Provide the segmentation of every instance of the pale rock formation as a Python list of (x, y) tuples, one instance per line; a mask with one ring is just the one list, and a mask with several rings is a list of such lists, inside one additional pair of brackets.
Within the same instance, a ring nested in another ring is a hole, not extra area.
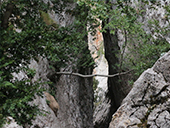
[[(30, 127), (31, 126), (27, 126), (27, 128), (35, 128), (33, 127), (42, 128), (60, 128), (59, 122), (58, 124), (57, 122), (57, 118), (54, 112), (53, 111), (48, 105), (46, 101), (47, 100), (45, 96), (43, 97), (41, 97), (37, 96), (33, 103), (37, 104), (41, 110), (47, 111), (43, 114), (45, 114), (45, 116), (41, 115), (38, 115), (36, 119), (36, 120), (33, 121), (33, 125)], [(45, 58), (40, 57), (39, 62), (35, 61), (36, 60), (31, 60), (30, 63), (29, 67), (36, 70), (36, 73), (33, 79), (33, 81), (38, 81), (36, 80), (40, 79), (45, 82), (45, 81), (49, 81), (50, 80), (46, 77), (53, 73), (53, 72), (49, 67), (49, 63), (47, 59)], [(49, 85), (41, 85), (44, 87), (48, 90), (49, 90)]]
[[(93, 37), (89, 32), (88, 37), (88, 43), (89, 49), (93, 58), (95, 62), (96, 66), (93, 71), (93, 74), (99, 74), (108, 75), (108, 64), (104, 54), (104, 50), (103, 37), (102, 33), (100, 32), (101, 28), (101, 24), (96, 30), (96, 33)], [(107, 77), (100, 77), (96, 76), (95, 79), (99, 82), (97, 86), (98, 86), (96, 90), (94, 91), (94, 95), (99, 97), (100, 98), (102, 99), (98, 99), (99, 101), (103, 99), (104, 99), (105, 96), (104, 96), (107, 89)]]
[(113, 116), (112, 120), (110, 124), (109, 128), (136, 128), (140, 127), (161, 128), (169, 128), (170, 126), (170, 51), (167, 53), (156, 62), (153, 67), (149, 69), (142, 73), (142, 74), (134, 84), (132, 89), (130, 92), (123, 101), (122, 104)]
[[(40, 115), (38, 115), (36, 119), (36, 120), (33, 121), (33, 125), (31, 126), (24, 126), (27, 128), (60, 128), (60, 126), (57, 122), (57, 119), (55, 113), (53, 111), (47, 104), (45, 96), (43, 97), (36, 96), (36, 99), (30, 104), (34, 104), (39, 105), (39, 109), (43, 110), (45, 115), (46, 116)], [(41, 78), (42, 82), (48, 81), (50, 80), (46, 77), (51, 73), (52, 73), (52, 70), (49, 69), (49, 64), (46, 58), (39, 57), (39, 62), (36, 61), (32, 59), (30, 62), (29, 68), (37, 70), (36, 71), (36, 73), (33, 79), (33, 81), (36, 81)], [(11, 120), (9, 122), (11, 123), (5, 125), (4, 128), (23, 128), (20, 126), (10, 117)], [(14, 79), (22, 80), (23, 78), (27, 78), (27, 75), (23, 72), (21, 71), (19, 74), (13, 73), (14, 77)], [(47, 85), (42, 85), (42, 87), (45, 87), (48, 91), (49, 87), (48, 85)]]
[(18, 125), (12, 117), (7, 117), (8, 124), (7, 122), (3, 127), (4, 128), (22, 128), (22, 127)]

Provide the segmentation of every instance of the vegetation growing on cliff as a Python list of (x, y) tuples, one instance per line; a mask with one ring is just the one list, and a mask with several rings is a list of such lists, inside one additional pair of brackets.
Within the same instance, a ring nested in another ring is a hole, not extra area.
[[(39, 81), (33, 83), (31, 80), (34, 76), (35, 72), (28, 68), (31, 57), (37, 60), (38, 56), (46, 57), (50, 62), (51, 66), (56, 70), (67, 65), (65, 64), (70, 61), (75, 62), (75, 68), (80, 68), (80, 73), (87, 67), (93, 67), (94, 63), (87, 51), (87, 41), (85, 38), (89, 32), (94, 35), (95, 29), (99, 24), (96, 19), (99, 19), (103, 21), (103, 28), (102, 32), (105, 32), (107, 28), (110, 28), (112, 34), (114, 34), (116, 30), (120, 30), (124, 36), (125, 40), (119, 52), (118, 57), (120, 62), (116, 64), (120, 72), (129, 69), (134, 69), (135, 74), (134, 79), (139, 76), (139, 74), (149, 67), (160, 57), (161, 53), (166, 52), (170, 47), (165, 37), (168, 33), (169, 27), (161, 28), (157, 20), (149, 21), (148, 26), (153, 29), (156, 33), (160, 33), (154, 39), (152, 33), (146, 33), (143, 28), (143, 25), (136, 19), (143, 15), (144, 10), (137, 10), (129, 5), (127, 1), (123, 1), (119, 0), (115, 3), (108, 2), (107, 5), (105, 2), (96, 0), (79, 0), (74, 4), (78, 5), (73, 9), (67, 10), (66, 13), (70, 15), (74, 15), (75, 17), (74, 23), (62, 27), (56, 22), (52, 20), (48, 20), (49, 18), (48, 12), (52, 10), (63, 18), (61, 12), (66, 10), (66, 5), (53, 0), (51, 2), (45, 4), (40, 0), (7, 0), (0, 3), (1, 8), (0, 13), (0, 56), (0, 125), (4, 124), (7, 116), (12, 116), (20, 125), (31, 124), (32, 119), (35, 119), (36, 115), (40, 113), (36, 105), (30, 106), (29, 102), (33, 100), (36, 94), (41, 96), (43, 89), (39, 88), (42, 83)], [(11, 73), (18, 72), (23, 71), (28, 77), (19, 81), (16, 79), (14, 80)], [(165, 20), (169, 21), (170, 11), (169, 6), (164, 6), (167, 12), (166, 15)], [(81, 55), (81, 59), (76, 61), (75, 57)], [(88, 25), (90, 30), (85, 29)], [(125, 53), (125, 49), (129, 51)]]
[[(87, 12), (83, 9), (87, 9), (82, 5), (81, 7), (77, 7), (73, 10), (70, 10), (71, 14), (69, 15), (75, 15), (75, 22), (66, 26), (61, 26), (49, 18), (48, 12), (52, 10), (62, 17), (61, 13), (65, 8), (66, 5), (61, 4), (56, 1), (52, 1), (52, 3), (44, 3), (40, 0), (8, 0), (0, 3), (1, 7), (0, 14), (0, 38), (0, 81), (0, 126), (6, 122), (6, 117), (10, 116), (14, 118), (17, 123), (24, 126), (24, 125), (31, 124), (31, 121), (41, 112), (36, 105), (30, 105), (29, 103), (35, 99), (35, 95), (42, 95), (43, 90), (40, 85), (45, 83), (40, 82), (42, 81), (32, 82), (32, 78), (33, 78), (35, 74), (32, 70), (28, 68), (28, 64), (30, 63), (30, 59), (33, 58), (38, 61), (38, 56), (45, 57), (48, 59), (53, 69), (57, 70), (60, 68), (65, 66), (68, 61), (72, 61), (77, 56), (83, 53), (83, 57), (82, 60), (73, 62), (83, 70), (83, 67), (89, 66), (93, 66), (93, 61), (89, 55), (85, 55), (89, 53), (84, 51), (87, 47), (87, 42), (84, 38), (87, 34), (87, 30), (83, 27), (87, 25), (87, 17), (86, 19)], [(19, 73), (20, 71), (24, 72), (28, 76), (20, 80), (14, 79), (12, 73)], [(76, 14), (81, 10), (80, 16)], [(56, 9), (56, 6), (60, 6), (60, 7)], [(83, 58), (86, 58), (86, 62)]]

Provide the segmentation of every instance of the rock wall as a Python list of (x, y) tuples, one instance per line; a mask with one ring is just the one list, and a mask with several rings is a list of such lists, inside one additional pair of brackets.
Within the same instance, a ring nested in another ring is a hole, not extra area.
[[(39, 97), (37, 96), (35, 100), (32, 102), (39, 106), (40, 109), (46, 111), (46, 116), (42, 116), (42, 115), (37, 116), (36, 120), (33, 121), (33, 125), (31, 126), (24, 126), (27, 128), (35, 128), (33, 127), (42, 128), (55, 128), (59, 127), (59, 124), (55, 123), (57, 118), (56, 117), (54, 113), (51, 108), (47, 105), (46, 98), (44, 97)], [(47, 59), (39, 57), (39, 62), (38, 62), (32, 59), (29, 66), (31, 69), (35, 69), (36, 71), (36, 73), (33, 79), (33, 81), (38, 81), (36, 80), (41, 79), (43, 83), (44, 82), (49, 81), (48, 77), (47, 79), (48, 74), (52, 73), (52, 72), (49, 67), (49, 63), (48, 63)], [(6, 128), (22, 128), (21, 126), (17, 125), (15, 121), (14, 121), (11, 117), (9, 121), (10, 123), (11, 124), (7, 124), (3, 127)], [(19, 74), (14, 73), (14, 79), (16, 79), (20, 80), (27, 77), (27, 76), (24, 72), (20, 72)], [(47, 85), (42, 85), (42, 87), (45, 87), (48, 91), (49, 87), (48, 85)]]
[[(169, 88), (170, 79), (169, 81), (170, 75), (170, 52), (169, 52), (158, 60), (154, 66), (143, 73), (139, 79), (135, 82), (134, 87), (127, 97), (123, 101), (122, 105), (114, 115), (110, 124), (110, 128), (129, 127), (147, 126), (154, 127), (160, 127), (164, 128), (169, 127), (170, 122), (169, 121), (170, 118), (169, 113), (170, 109), (169, 108), (169, 94), (170, 86)], [(38, 104), (40, 108), (46, 111), (51, 112), (46, 114), (46, 116), (38, 116), (31, 127), (32, 128), (36, 127), (45, 128), (59, 128), (68, 127), (72, 128), (76, 127), (78, 128), (89, 127), (87, 128), (93, 127), (92, 120), (93, 103), (93, 99), (92, 80), (87, 79), (83, 79), (76, 77), (64, 75), (60, 77), (60, 80), (55, 84), (56, 92), (56, 97), (61, 109), (59, 109), (57, 118), (53, 112), (46, 103), (45, 97), (37, 97), (34, 102), (34, 103)], [(30, 67), (36, 69), (37, 73), (33, 80), (36, 80), (40, 78), (44, 81), (50, 81), (47, 77), (51, 72), (49, 68), (48, 60), (40, 58), (39, 63), (32, 59)], [(158, 11), (146, 9), (149, 7), (147, 6), (144, 9), (148, 10), (144, 15), (144, 17), (139, 17), (139, 20), (147, 26), (146, 19), (151, 18), (149, 19), (156, 18), (160, 21), (160, 26), (168, 25), (167, 23), (164, 18), (165, 18), (165, 13), (163, 7), (156, 7)], [(110, 111), (111, 105), (111, 100), (106, 99), (104, 105), (101, 106), (100, 110), (96, 119), (100, 121), (101, 117), (109, 117), (105, 114)], [(51, 17), (61, 24), (61, 26), (66, 26), (73, 22), (74, 18), (69, 16), (65, 13), (63, 13), (63, 17), (65, 17), (66, 21), (60, 22), (60, 21), (57, 15), (51, 13)], [(104, 54), (96, 61), (100, 66), (95, 71), (102, 74), (105, 73), (107, 74), (107, 65), (105, 61), (103, 66)], [(12, 128), (16, 127), (19, 128), (14, 121), (10, 119), (13, 125), (6, 125), (5, 128)], [(94, 42), (97, 48), (100, 45), (101, 33), (98, 33), (99, 38)], [(14, 75), (19, 79), (26, 77), (24, 73), (16, 74)], [(72, 64), (65, 71), (72, 71)], [(87, 69), (87, 74), (91, 74), (92, 70)], [(151, 32), (148, 27), (144, 27), (147, 32)], [(48, 89), (49, 89), (49, 85), (43, 85)], [(99, 85), (106, 85), (106, 82), (104, 82)], [(162, 4), (167, 4), (166, 1), (162, 2), (161, 0)], [(166, 35), (167, 42), (170, 38)], [(122, 39), (121, 35), (117, 35)], [(120, 40), (119, 38), (119, 43), (121, 43)], [(101, 72), (101, 67), (103, 69)], [(155, 33), (152, 34), (155, 35)]]
[(162, 128), (169, 128), (170, 126), (170, 51), (167, 53), (156, 62), (153, 67), (145, 71), (134, 84), (132, 89), (130, 92), (123, 101), (122, 104), (114, 115), (110, 124), (109, 128), (129, 128), (127, 127), (134, 128), (141, 127)]
[[(92, 36), (89, 32), (88, 37), (88, 44), (90, 52), (95, 62), (96, 66), (93, 71), (93, 74), (100, 74), (107, 75), (108, 73), (108, 64), (104, 54), (104, 49), (103, 36), (101, 32), (100, 33), (101, 28), (101, 24), (96, 30), (97, 31), (95, 36)], [(98, 103), (96, 104), (100, 104), (102, 100), (103, 100), (105, 96), (105, 92), (107, 91), (107, 79), (109, 78), (105, 77), (101, 77), (95, 76), (97, 77), (93, 77), (98, 81), (97, 89), (93, 91), (95, 92), (94, 93), (95, 97), (98, 97), (96, 102)]]
[[(45, 95), (44, 97), (39, 97), (37, 96), (33, 103), (34, 103), (40, 106), (39, 107), (39, 108), (47, 112), (43, 113), (45, 114), (45, 116), (41, 115), (37, 116), (36, 120), (33, 121), (33, 125), (30, 127), (31, 126), (27, 126), (27, 128), (32, 128), (36, 127), (41, 128), (60, 128), (60, 127), (59, 123), (55, 123), (57, 122), (57, 119), (55, 114), (52, 110), (48, 105), (46, 101)], [(36, 74), (34, 78), (33, 79), (33, 80), (37, 81), (36, 80), (40, 79), (45, 82), (47, 81), (51, 81), (46, 77), (51, 73), (52, 73), (52, 70), (50, 70), (48, 60), (44, 58), (40, 58), (39, 61), (40, 62), (34, 61), (36, 60), (31, 60), (30, 66), (29, 67), (36, 70)], [(49, 85), (42, 85), (48, 90), (50, 89)]]
[[(129, 73), (129, 74), (115, 78), (108, 79), (108, 84), (109, 90), (111, 93), (110, 99), (106, 98), (100, 106), (96, 110), (94, 114), (94, 126), (97, 128), (101, 127), (102, 128), (107, 128), (108, 126), (106, 125), (109, 120), (109, 116), (116, 111), (124, 97), (125, 96), (126, 96), (132, 87), (128, 84), (128, 80), (131, 80), (133, 73)], [(162, 1), (155, 1), (156, 3), (154, 4), (150, 2), (149, 3), (148, 5), (143, 3), (145, 2), (144, 1), (133, 0), (129, 1), (128, 5), (134, 7), (136, 11), (140, 11), (143, 10), (143, 14), (138, 16), (138, 21), (142, 23), (143, 24), (143, 28), (146, 32), (147, 33), (152, 34), (153, 37), (156, 38), (159, 36), (163, 38), (168, 42), (169, 40), (169, 36), (167, 35), (163, 35), (161, 29), (161, 28), (169, 25), (167, 19), (165, 19), (166, 13), (164, 6), (168, 5), (169, 1), (168, 0)], [(117, 61), (118, 62), (113, 61), (116, 60), (114, 56), (116, 54), (110, 54), (115, 52), (117, 47), (116, 43), (117, 44), (118, 44), (121, 51), (123, 48), (122, 46), (124, 45), (125, 39), (124, 35), (122, 34), (120, 30), (118, 30), (117, 33), (117, 37), (116, 39), (114, 35), (109, 36), (109, 33), (105, 34), (106, 35), (102, 34), (107, 38), (104, 38), (105, 46), (105, 55), (107, 59), (109, 66), (109, 73), (116, 73), (116, 71), (113, 72), (113, 69), (110, 68), (116, 63), (120, 63)], [(155, 19), (155, 21), (158, 21), (158, 25), (160, 29), (160, 31), (159, 32), (154, 29), (157, 27), (153, 27), (149, 26), (148, 21)], [(125, 56), (131, 54), (128, 50), (128, 45), (125, 49), (124, 57)], [(117, 82), (119, 78), (122, 82), (121, 84)], [(129, 67), (125, 65), (126, 71)], [(125, 58), (125, 61), (129, 62), (129, 60)], [(113, 3), (117, 1), (113, 0), (112, 0)], [(151, 3), (152, 4), (152, 8), (151, 5)], [(117, 66), (116, 69), (118, 69)], [(117, 126), (114, 127), (117, 128)], [(113, 9), (115, 8), (114, 6)], [(155, 42), (150, 42), (153, 43)]]
[[(40, 116), (36, 119), (34, 125), (39, 125), (40, 128), (44, 127), (55, 128), (87, 128), (85, 127), (92, 128), (93, 126), (93, 85), (92, 78), (81, 78), (77, 76), (67, 75), (58, 75), (51, 73), (46, 73), (42, 74), (41, 72), (41, 75), (43, 75), (47, 77), (51, 80), (53, 79), (54, 84), (53, 91), (55, 91), (55, 97), (60, 107), (58, 111), (57, 117), (56, 115), (55, 117), (53, 112), (50, 112), (53, 114), (45, 117)], [(83, 62), (88, 58), (90, 54), (89, 50), (85, 48), (84, 49), (84, 53), (80, 53), (74, 59), (72, 63), (71, 61), (67, 63), (66, 67), (58, 69), (60, 70), (58, 71), (73, 72), (84, 74), (91, 74), (92, 72), (92, 67), (87, 67), (79, 65), (74, 61), (77, 60), (85, 59), (81, 61)], [(60, 15), (55, 14), (51, 14), (51, 18), (53, 18), (57, 23), (58, 21), (60, 26), (67, 26), (71, 25), (74, 21), (74, 16), (67, 13), (64, 10), (62, 14), (61, 15), (63, 21), (61, 23), (60, 21), (60, 17), (57, 17)], [(71, 9), (75, 8), (75, 3), (70, 1), (69, 0), (68, 5), (65, 9)], [(39, 103), (39, 106), (44, 106), (44, 101), (40, 99), (35, 102)], [(85, 45), (86, 46), (89, 44), (85, 44)], [(70, 56), (69, 54), (68, 57)]]
[[(54, 96), (57, 100), (60, 107), (56, 115), (54, 113), (48, 105), (47, 105), (45, 97), (37, 97), (33, 103), (37, 104), (41, 110), (47, 111), (46, 116), (42, 115), (37, 116), (33, 122), (33, 126), (24, 126), (24, 128), (92, 128), (93, 126), (93, 83), (92, 78), (81, 78), (77, 76), (67, 75), (56, 75), (49, 67), (49, 61), (44, 58), (40, 58), (38, 62), (32, 59), (29, 67), (36, 70), (36, 74), (32, 81), (40, 79), (44, 82), (47, 81), (53, 81), (53, 86), (47, 85), (41, 85), (47, 89), (47, 92), (51, 90), (54, 92)], [(84, 48), (82, 52), (77, 55), (71, 63), (71, 61), (67, 63), (66, 67), (55, 70), (57, 71), (74, 72), (88, 75), (92, 73), (93, 66), (86, 66), (82, 66), (82, 63), (85, 63), (87, 59), (90, 64), (92, 62), (88, 60), (91, 58), (89, 50), (87, 48), (89, 44), (84, 44)], [(59, 25), (63, 27), (71, 25), (74, 21), (75, 17), (64, 10), (60, 16), (54, 13), (50, 15)], [(68, 2), (68, 6), (64, 9), (72, 9), (76, 6), (73, 0), (71, 1), (63, 1)], [(14, 74), (16, 78), (21, 79), (27, 76), (22, 72), (18, 74)], [(87, 41), (87, 36), (83, 38)], [(57, 63), (52, 66), (57, 67)], [(5, 128), (11, 128), (6, 125)], [(81, 62), (76, 62), (77, 59)], [(14, 122), (12, 125), (14, 126)], [(64, 20), (61, 22), (59, 21)], [(70, 55), (67, 56), (70, 57)]]

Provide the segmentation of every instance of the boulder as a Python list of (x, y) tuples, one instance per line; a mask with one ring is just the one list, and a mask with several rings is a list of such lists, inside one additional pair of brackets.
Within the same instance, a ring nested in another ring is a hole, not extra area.
[(153, 67), (144, 71), (138, 79), (134, 84), (132, 89), (123, 101), (121, 105), (114, 115), (113, 116), (109, 128), (136, 128), (140, 127), (145, 128), (151, 127), (149, 128), (170, 128), (170, 51), (169, 51), (156, 62)]

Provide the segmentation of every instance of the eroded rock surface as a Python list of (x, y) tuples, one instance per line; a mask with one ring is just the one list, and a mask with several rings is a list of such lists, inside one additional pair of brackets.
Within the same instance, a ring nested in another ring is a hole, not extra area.
[(157, 128), (169, 128), (170, 126), (170, 51), (167, 53), (156, 62), (153, 67), (145, 71), (134, 84), (132, 89), (125, 99), (123, 100), (122, 104), (114, 115), (110, 124), (109, 128), (136, 128), (141, 127), (146, 128), (144, 127)]
[[(45, 96), (43, 97), (36, 96), (36, 100), (35, 98), (33, 102), (29, 103), (31, 104), (35, 103), (33, 104), (39, 105), (39, 109), (45, 111), (43, 114), (46, 114), (46, 116), (40, 115), (37, 116), (35, 120), (32, 121), (33, 125), (31, 126), (27, 125), (23, 126), (26, 128), (58, 128), (60, 127), (59, 123), (55, 123), (57, 122), (57, 118), (55, 114), (52, 110), (47, 104)], [(47, 59), (40, 57), (38, 62), (32, 59), (31, 59), (29, 67), (36, 70), (36, 73), (33, 79), (33, 81), (36, 81), (41, 78), (42, 82), (49, 81), (48, 77), (47, 79), (48, 74), (51, 74), (52, 72), (49, 67), (49, 63), (48, 63)], [(9, 123), (11, 124), (7, 124), (2, 128), (24, 128), (21, 126), (19, 126), (15, 121), (13, 118), (9, 117)], [(23, 72), (17, 73), (19, 74), (13, 73), (14, 77), (14, 79), (22, 80), (23, 78), (27, 78), (27, 75)], [(49, 86), (47, 85), (41, 85), (48, 90), (49, 90)]]

